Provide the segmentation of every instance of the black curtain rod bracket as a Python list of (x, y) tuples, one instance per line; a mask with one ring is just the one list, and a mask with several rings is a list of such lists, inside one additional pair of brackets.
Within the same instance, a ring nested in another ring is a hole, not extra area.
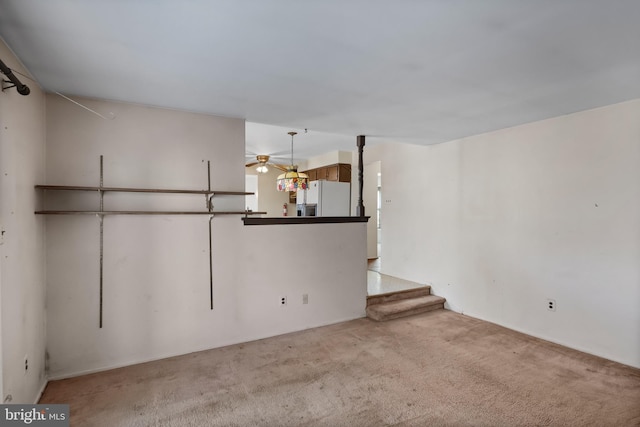
[(8, 83), (13, 83), (13, 86), (5, 86), (3, 84), (2, 91), (4, 91), (13, 87), (16, 87), (18, 93), (25, 96), (30, 93), (30, 89), (19, 80), (14, 74), (11, 69), (6, 66), (2, 60), (0, 60), (0, 71), (10, 80), (3, 80), (3, 83)]

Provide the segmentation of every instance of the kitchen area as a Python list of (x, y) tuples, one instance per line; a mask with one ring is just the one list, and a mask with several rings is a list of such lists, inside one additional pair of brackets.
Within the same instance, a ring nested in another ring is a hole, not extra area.
[(278, 191), (276, 187), (276, 178), (283, 172), (273, 167), (267, 173), (255, 173), (254, 168), (247, 168), (246, 179), (246, 191), (255, 192), (255, 195), (247, 196), (245, 205), (249, 210), (267, 212), (263, 217), (343, 217), (352, 215), (352, 189), (351, 180), (352, 168), (350, 163), (351, 153), (345, 152), (334, 152), (317, 159), (311, 159), (298, 170), (308, 176), (308, 189), (295, 192)]
[(296, 211), (296, 216), (302, 216), (306, 217), (310, 216), (327, 217), (350, 216), (351, 198), (351, 164), (335, 164), (305, 171), (302, 172), (309, 176), (309, 182), (307, 190), (300, 190), (295, 193)]

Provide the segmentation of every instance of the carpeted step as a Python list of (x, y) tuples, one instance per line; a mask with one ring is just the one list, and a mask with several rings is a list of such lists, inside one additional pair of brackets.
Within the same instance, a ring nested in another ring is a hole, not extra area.
[(366, 313), (368, 317), (374, 320), (381, 321), (389, 320), (444, 308), (445, 299), (434, 295), (428, 295), (382, 303), (371, 305), (366, 308)]
[(399, 291), (390, 292), (382, 294), (373, 295), (367, 296), (367, 306), (389, 302), (404, 299), (408, 299), (417, 297), (426, 296), (430, 295), (430, 291), (431, 287), (427, 285), (421, 287)]

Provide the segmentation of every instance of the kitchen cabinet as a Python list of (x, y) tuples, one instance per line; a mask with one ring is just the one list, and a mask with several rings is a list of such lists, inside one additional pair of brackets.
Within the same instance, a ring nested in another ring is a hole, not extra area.
[(305, 171), (304, 171), (309, 177), (309, 181), (322, 180), (344, 182), (351, 182), (351, 165), (341, 163), (325, 166)]
[(338, 165), (334, 165), (326, 168), (326, 180), (331, 181), (339, 181), (338, 176), (339, 178), (339, 173)]
[(338, 181), (343, 182), (351, 182), (351, 176), (352, 172), (350, 164), (338, 164)]
[(319, 180), (326, 180), (327, 178), (327, 169), (326, 167), (323, 167), (315, 169), (316, 173), (316, 179)]
[(306, 172), (305, 172), (308, 176), (309, 177), (309, 181), (314, 181), (318, 179), (317, 176), (317, 170), (315, 169), (311, 170), (310, 170)]

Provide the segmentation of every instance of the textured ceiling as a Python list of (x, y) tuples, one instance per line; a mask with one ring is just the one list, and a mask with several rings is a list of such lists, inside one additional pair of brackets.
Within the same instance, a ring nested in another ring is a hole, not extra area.
[[(296, 144), (301, 157), (339, 149), (354, 150), (356, 134), (368, 135), (368, 143), (391, 140), (422, 144), (432, 144), (640, 97), (640, 0), (394, 0), (109, 0), (0, 0), (0, 34), (46, 90), (72, 95), (117, 100), (243, 118), (251, 122), (280, 126), (282, 137), (271, 142), (257, 125), (247, 131), (247, 149), (256, 152), (288, 151), (290, 140), (285, 130), (309, 128), (308, 144)], [(278, 134), (278, 129), (266, 125), (262, 131)]]

